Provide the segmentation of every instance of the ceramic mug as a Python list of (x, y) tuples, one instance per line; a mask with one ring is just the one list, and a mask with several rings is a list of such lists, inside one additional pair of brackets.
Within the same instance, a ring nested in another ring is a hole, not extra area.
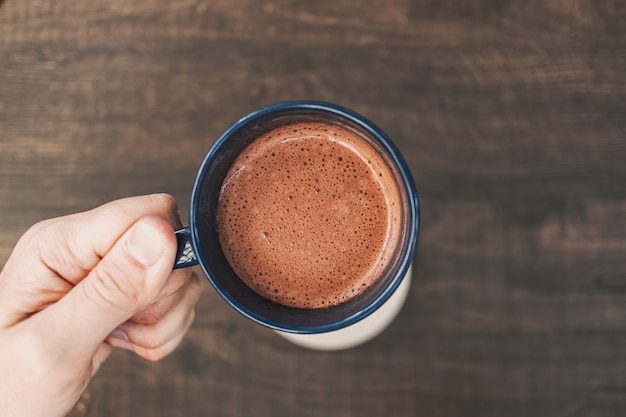
[[(330, 350), (348, 348), (367, 341), (382, 331), (396, 316), (407, 295), (411, 278), (411, 265), (417, 245), (420, 223), (418, 195), (408, 167), (401, 154), (384, 132), (363, 116), (340, 106), (316, 101), (296, 101), (275, 104), (253, 112), (233, 124), (212, 146), (201, 164), (192, 191), (189, 217), (191, 226), (176, 231), (178, 242), (177, 260), (174, 269), (198, 264), (219, 295), (236, 310), (253, 321), (274, 330), (294, 343), (315, 349)], [(253, 291), (239, 279), (225, 258), (218, 239), (217, 214), (218, 199), (225, 176), (238, 155), (262, 132), (294, 120), (312, 120), (341, 125), (355, 131), (378, 151), (393, 172), (401, 195), (402, 215), (402, 234), (399, 247), (385, 273), (363, 293), (341, 304), (323, 309), (292, 308), (272, 302)]]

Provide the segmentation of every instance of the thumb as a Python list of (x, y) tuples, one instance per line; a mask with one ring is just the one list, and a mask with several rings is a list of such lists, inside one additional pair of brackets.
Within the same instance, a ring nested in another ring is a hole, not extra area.
[(58, 302), (45, 310), (45, 325), (50, 338), (68, 355), (84, 354), (91, 355), (115, 328), (149, 305), (154, 301), (165, 284), (172, 270), (176, 249), (176, 241), (172, 228), (163, 218), (150, 216), (139, 220), (121, 237), (104, 257), (86, 277)]

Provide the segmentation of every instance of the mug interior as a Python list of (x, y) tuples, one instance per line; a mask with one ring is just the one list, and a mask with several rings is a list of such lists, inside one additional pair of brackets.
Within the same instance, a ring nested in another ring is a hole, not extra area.
[[(385, 302), (399, 285), (411, 262), (417, 241), (419, 218), (417, 195), (408, 168), (397, 150), (383, 132), (357, 114), (334, 105), (316, 102), (287, 102), (264, 108), (238, 121), (218, 139), (207, 155), (199, 171), (192, 195), (190, 219), (194, 251), (206, 276), (221, 296), (234, 308), (254, 321), (277, 330), (298, 333), (317, 333), (335, 330), (349, 325), (367, 316)], [(288, 307), (273, 302), (261, 296), (248, 287), (234, 272), (225, 257), (218, 239), (217, 214), (218, 199), (224, 178), (238, 155), (253, 141), (264, 133), (286, 123), (305, 120), (335, 123), (355, 131), (377, 149), (395, 173), (402, 201), (402, 212), (404, 228), (397, 251), (387, 269), (375, 283), (362, 294), (344, 303), (324, 309), (305, 309)]]

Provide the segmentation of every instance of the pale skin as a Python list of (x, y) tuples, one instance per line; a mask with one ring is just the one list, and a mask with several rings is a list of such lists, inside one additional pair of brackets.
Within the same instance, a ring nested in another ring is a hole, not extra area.
[(158, 360), (169, 354), (179, 345), (194, 319), (194, 308), (202, 292), (203, 280), (189, 269), (172, 271), (176, 249), (176, 242), (173, 230), (180, 226), (176, 203), (170, 195), (158, 194), (114, 201), (89, 211), (41, 222), (30, 228), (18, 242), (0, 274), (0, 417), (64, 416), (72, 409), (91, 379), (115, 347), (129, 350), (148, 360)]

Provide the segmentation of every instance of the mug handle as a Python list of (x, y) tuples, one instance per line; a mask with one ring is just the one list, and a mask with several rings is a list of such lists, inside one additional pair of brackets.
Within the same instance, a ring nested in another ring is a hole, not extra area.
[(194, 252), (191, 243), (191, 232), (189, 227), (175, 230), (175, 234), (177, 241), (177, 248), (175, 264), (174, 263), (173, 269), (177, 269), (189, 267), (199, 264), (197, 257)]

